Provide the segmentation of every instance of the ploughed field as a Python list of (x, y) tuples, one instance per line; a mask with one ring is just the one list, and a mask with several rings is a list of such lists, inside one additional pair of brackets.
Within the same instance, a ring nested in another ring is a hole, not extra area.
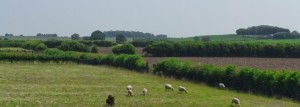
[[(300, 58), (259, 58), (241, 57), (175, 57), (183, 61), (184, 60), (189, 60), (195, 63), (200, 64), (214, 64), (224, 66), (231, 64), (234, 64), (238, 66), (239, 67), (243, 67), (247, 66), (250, 67), (254, 67), (263, 69), (280, 70), (295, 70), (300, 71)], [(156, 63), (165, 59), (172, 58), (170, 57), (144, 57), (149, 63), (151, 65)], [(107, 47), (101, 47), (100, 49), (100, 53), (112, 54), (111, 47), (105, 48)], [(138, 48), (137, 51), (139, 54), (143, 54), (142, 49), (144, 48)]]
[[(295, 70), (300, 71), (300, 58), (257, 58), (237, 57), (175, 57), (178, 59), (183, 61), (188, 60), (198, 64), (212, 64), (224, 66), (231, 64), (237, 65), (239, 67), (252, 67), (264, 69), (277, 70)], [(151, 65), (159, 62), (160, 61), (170, 58), (173, 58), (171, 57), (144, 57)]]
[[(59, 64), (37, 63), (2, 63), (0, 65), (0, 105), (7, 107), (37, 107), (43, 106), (56, 107), (101, 107), (105, 105), (105, 101), (108, 95), (111, 94), (115, 96), (116, 107), (231, 107), (231, 98), (236, 97), (240, 99), (242, 107), (299, 107), (300, 103), (285, 99), (268, 98), (263, 96), (258, 96), (245, 93), (240, 93), (230, 90), (223, 90), (201, 84), (194, 83), (160, 77), (148, 74), (139, 73), (123, 69), (104, 66), (78, 65), (76, 64)], [(126, 96), (125, 87), (129, 84), (133, 86), (134, 97), (130, 97)], [(175, 89), (175, 92), (165, 91), (164, 86), (167, 83), (172, 84)], [(179, 93), (177, 89), (179, 85), (185, 86), (188, 92), (187, 94)], [(148, 96), (142, 96), (142, 89), (147, 87), (148, 91)]]

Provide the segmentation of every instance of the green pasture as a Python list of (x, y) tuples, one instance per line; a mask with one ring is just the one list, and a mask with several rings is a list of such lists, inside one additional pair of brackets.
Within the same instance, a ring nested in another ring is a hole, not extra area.
[[(136, 72), (123, 69), (104, 66), (94, 66), (88, 65), (66, 64), (40, 63), (29, 63), (19, 62), (14, 63), (0, 62), (0, 105), (4, 107), (56, 107), (103, 107), (105, 104), (105, 100), (109, 94), (115, 95), (116, 103), (115, 107), (232, 107), (231, 102), (231, 98), (236, 97), (241, 100), (241, 107), (300, 107), (300, 103), (286, 99), (277, 99), (254, 95), (247, 93), (241, 93), (227, 89), (223, 90), (213, 87), (209, 87), (204, 84), (172, 79), (146, 74)], [(134, 96), (130, 97), (126, 96), (125, 87), (129, 84), (133, 86)], [(175, 92), (167, 91), (164, 90), (164, 84), (171, 83), (175, 89)], [(178, 86), (185, 86), (188, 92), (187, 94), (181, 93), (177, 91)], [(148, 96), (142, 96), (142, 89), (147, 87), (148, 91)]]

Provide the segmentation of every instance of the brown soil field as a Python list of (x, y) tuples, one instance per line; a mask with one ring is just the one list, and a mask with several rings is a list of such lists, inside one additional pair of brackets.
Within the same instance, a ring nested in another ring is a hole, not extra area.
[[(238, 66), (239, 67), (252, 67), (264, 69), (277, 70), (295, 70), (300, 71), (300, 58), (262, 58), (244, 57), (175, 57), (182, 61), (187, 60), (189, 60), (195, 63), (200, 64), (212, 64), (224, 66), (231, 64), (234, 64)], [(149, 65), (152, 65), (158, 62), (173, 57), (143, 57), (148, 61)], [(111, 48), (110, 47), (106, 48), (105, 47), (101, 47), (100, 49), (100, 53), (111, 54), (112, 54)], [(139, 54), (143, 54), (142, 49), (143, 48), (138, 48), (137, 50)]]
[[(264, 69), (277, 70), (295, 70), (300, 71), (300, 58), (256, 58), (238, 57), (175, 57), (178, 59), (182, 61), (187, 60), (189, 60), (195, 63), (202, 64), (213, 64), (217, 65), (226, 66), (230, 64), (232, 64), (236, 65), (240, 68), (241, 67), (252, 67)], [(165, 59), (171, 58), (173, 57), (144, 57), (148, 62), (150, 64), (154, 64)]]

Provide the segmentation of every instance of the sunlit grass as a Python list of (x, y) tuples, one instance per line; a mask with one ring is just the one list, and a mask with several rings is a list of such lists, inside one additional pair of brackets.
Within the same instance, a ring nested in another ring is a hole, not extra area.
[[(27, 63), (16, 63), (12, 64), (6, 63), (0, 63), (0, 106), (8, 106), (33, 107), (37, 106), (62, 107), (79, 107), (88, 106), (97, 107), (105, 105), (105, 100), (109, 94), (113, 94), (116, 99), (116, 107), (231, 107), (231, 98), (238, 97), (241, 101), (241, 107), (298, 107), (300, 104), (286, 99), (281, 100), (248, 94), (227, 90), (222, 90), (204, 85), (205, 84), (199, 84), (160, 77), (147, 74), (143, 74), (127, 70), (102, 66), (79, 65), (75, 64), (65, 64), (61, 65), (57, 64)], [(127, 97), (125, 91), (125, 86), (129, 84), (133, 85), (134, 91), (134, 97)], [(175, 87), (175, 92), (166, 92), (164, 89), (164, 84), (169, 83)], [(179, 85), (186, 87), (188, 91), (188, 94), (181, 94), (176, 90)], [(148, 96), (142, 96), (142, 88), (148, 88)]]

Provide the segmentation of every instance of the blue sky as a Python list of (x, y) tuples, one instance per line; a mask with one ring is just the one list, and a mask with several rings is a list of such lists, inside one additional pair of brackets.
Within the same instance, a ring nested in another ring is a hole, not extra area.
[(12, 33), (16, 35), (35, 35), (38, 33), (56, 33), (60, 36), (69, 36), (74, 33), (77, 33), (83, 36), (85, 35), (89, 35), (96, 30), (106, 31), (113, 30), (139, 31), (157, 34), (166, 34), (172, 37), (186, 37), (198, 35), (225, 34), (230, 34), (235, 33), (235, 29), (248, 27), (256, 25), (270, 25), (283, 27), (292, 30), (300, 31), (300, 0), (0, 0), (0, 35), (4, 35), (6, 33)]

